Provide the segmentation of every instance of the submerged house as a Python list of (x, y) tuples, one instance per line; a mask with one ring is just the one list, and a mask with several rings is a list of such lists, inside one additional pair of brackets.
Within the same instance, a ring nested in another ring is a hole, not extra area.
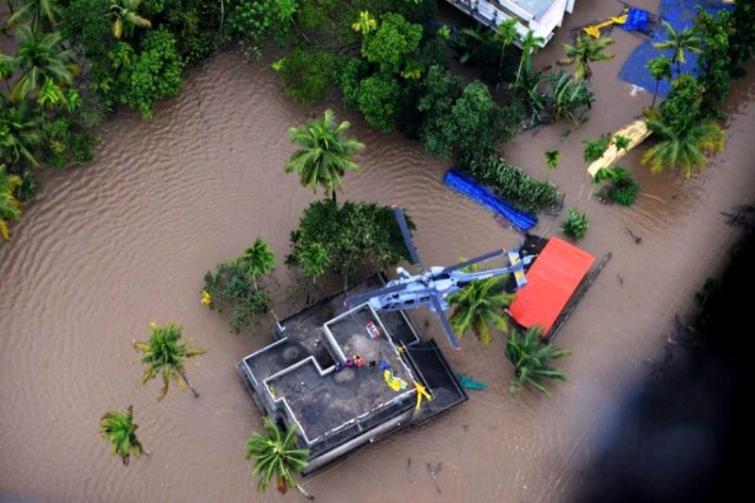
[[(310, 449), (309, 465), (302, 473), (307, 475), (361, 446), (401, 428), (421, 422), (463, 402), (467, 397), (434, 340), (423, 341), (404, 311), (376, 312), (366, 303), (347, 310), (344, 292), (339, 292), (278, 322), (274, 330), (275, 342), (247, 356), (237, 366), (260, 410), (283, 426), (296, 426), (298, 446)], [(349, 291), (355, 293), (382, 287), (385, 280), (380, 276), (374, 276)], [(345, 366), (347, 360), (353, 361), (357, 355), (365, 363), (361, 367)], [(426, 390), (427, 395), (417, 396)]]
[(564, 15), (573, 11), (575, 0), (446, 0), (451, 4), (483, 24), (493, 29), (506, 20), (514, 18), (518, 21), (516, 28), (521, 39), (529, 30), (533, 31), (535, 36), (543, 37), (547, 43), (551, 38), (555, 30), (562, 25)]

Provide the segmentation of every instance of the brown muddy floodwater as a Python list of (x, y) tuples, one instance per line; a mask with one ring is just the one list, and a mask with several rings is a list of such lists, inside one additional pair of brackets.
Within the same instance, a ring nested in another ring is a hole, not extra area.
[[(288, 234), (314, 196), (281, 170), (292, 150), (284, 131), (323, 109), (297, 107), (281, 94), (265, 62), (246, 64), (237, 53), (223, 53), (191, 74), (180, 97), (160, 105), (152, 122), (124, 112), (106, 124), (96, 162), (78, 170), (45, 176), (43, 190), (14, 230), (14, 241), (0, 250), (0, 499), (75, 501), (255, 501), (284, 499), (275, 492), (257, 495), (243, 453), (244, 440), (262, 421), (233, 366), (241, 357), (270, 341), (269, 323), (239, 337), (228, 332), (226, 318), (199, 305), (203, 272), (236, 255), (257, 236), (269, 241), (281, 260), (288, 248)], [(322, 501), (565, 501), (580, 484), (579, 468), (594, 449), (599, 422), (612, 413), (613, 400), (641, 376), (648, 360), (659, 354), (675, 313), (689, 312), (693, 292), (720, 267), (736, 233), (719, 213), (753, 201), (755, 108), (753, 79), (738, 83), (731, 101), (728, 146), (704, 174), (687, 181), (672, 175), (649, 176), (638, 164), (639, 151), (625, 161), (642, 183), (643, 193), (632, 209), (604, 206), (595, 200), (581, 157), (581, 142), (628, 123), (651, 98), (616, 80), (618, 68), (638, 39), (615, 30), (617, 59), (594, 67), (598, 100), (590, 122), (563, 137), (568, 126), (560, 124), (522, 135), (505, 149), (507, 157), (536, 175), (554, 179), (566, 193), (566, 204), (588, 211), (593, 227), (580, 245), (598, 257), (613, 251), (613, 258), (560, 333), (558, 343), (574, 351), (562, 364), (571, 380), (555, 387), (552, 399), (527, 392), (512, 396), (506, 387), (512, 371), (503, 354), (503, 336), (484, 349), (471, 337), (464, 338), (462, 351), (446, 353), (457, 368), (489, 383), (489, 390), (475, 393), (465, 405), (420, 427), (408, 429), (364, 449), (304, 483)], [(417, 223), (416, 242), (426, 264), (442, 264), (517, 242), (518, 235), (497, 225), (487, 211), (441, 186), (446, 164), (424, 153), (421, 146), (395, 135), (380, 135), (333, 101), (338, 117), (353, 120), (352, 133), (369, 146), (361, 156), (361, 172), (346, 177), (347, 198), (403, 205)], [(150, 320), (181, 322), (186, 335), (210, 351), (189, 372), (201, 398), (174, 389), (162, 403), (156, 403), (159, 383), (136, 389), (141, 371), (131, 342), (145, 337)], [(98, 419), (105, 410), (134, 404), (143, 444), (153, 453), (126, 468), (109, 453), (98, 434)], [(292, 294), (292, 276), (283, 265), (277, 270), (276, 311), (282, 316), (303, 301)], [(615, 4), (581, 1), (570, 25), (614, 11)], [(419, 311), (412, 316), (425, 333), (446, 343), (430, 315)], [(553, 148), (561, 150), (561, 166), (554, 172), (545, 172), (543, 151)], [(547, 236), (559, 233), (559, 220), (544, 218), (536, 231)], [(538, 59), (544, 63), (556, 59), (565, 31)], [(442, 462), (437, 489), (426, 467)], [(625, 226), (643, 238), (638, 246), (627, 234)]]

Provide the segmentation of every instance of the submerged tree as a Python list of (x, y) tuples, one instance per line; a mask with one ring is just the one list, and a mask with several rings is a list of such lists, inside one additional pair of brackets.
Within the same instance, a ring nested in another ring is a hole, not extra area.
[(112, 453), (120, 457), (124, 465), (128, 466), (131, 454), (138, 458), (143, 454), (150, 455), (143, 448), (136, 434), (137, 426), (133, 421), (133, 406), (130, 404), (126, 411), (109, 411), (104, 414), (100, 421), (100, 432), (102, 436), (111, 447)]
[(605, 49), (614, 43), (614, 40), (608, 37), (593, 39), (591, 37), (580, 35), (575, 44), (563, 44), (564, 51), (566, 57), (558, 62), (561, 64), (569, 65), (576, 62), (574, 77), (578, 82), (584, 79), (589, 79), (592, 73), (591, 69), (589, 65), (593, 62), (608, 60), (613, 58), (613, 54), (606, 52)]
[(246, 269), (247, 273), (252, 279), (255, 288), (258, 289), (257, 278), (269, 273), (275, 268), (276, 258), (275, 254), (271, 251), (267, 244), (258, 237), (251, 247), (247, 248), (241, 256), (236, 259), (239, 265)]
[(483, 345), (487, 346), (491, 340), (491, 327), (507, 333), (509, 329), (509, 323), (504, 311), (516, 296), (503, 290), (507, 280), (507, 276), (496, 276), (490, 278), (473, 282), (448, 297), (449, 305), (454, 306), (454, 311), (449, 319), (451, 325), (455, 332), (461, 335), (470, 330), (475, 334)]
[(702, 51), (701, 46), (702, 40), (692, 28), (686, 28), (681, 31), (676, 31), (671, 24), (664, 20), (662, 25), (667, 35), (667, 40), (652, 44), (656, 49), (667, 50), (667, 49), (672, 51), (671, 63), (677, 65), (677, 74), (681, 73), (681, 64), (685, 63), (685, 50), (694, 53), (699, 53)]
[(134, 348), (142, 354), (141, 361), (146, 367), (139, 385), (144, 385), (159, 374), (162, 375), (163, 385), (158, 401), (162, 400), (168, 392), (171, 381), (176, 381), (180, 387), (188, 386), (196, 399), (200, 396), (193, 387), (186, 376), (185, 361), (205, 353), (204, 349), (193, 347), (188, 347), (181, 339), (181, 327), (170, 323), (160, 326), (154, 322), (150, 322), (151, 335), (147, 341), (138, 341), (133, 344)]
[(561, 358), (570, 354), (568, 350), (554, 346), (548, 342), (544, 342), (541, 337), (542, 329), (537, 327), (531, 327), (525, 331), (515, 330), (510, 333), (506, 343), (505, 353), (507, 358), (514, 366), (514, 377), (510, 386), (512, 393), (520, 390), (524, 385), (528, 384), (547, 395), (551, 395), (544, 383), (544, 379), (551, 379), (565, 381), (567, 377), (563, 371), (549, 365), (550, 360)]
[(253, 433), (248, 439), (245, 446), (246, 458), (253, 462), (252, 471), (258, 480), (257, 488), (260, 492), (265, 491), (273, 480), (275, 480), (278, 491), (285, 494), (288, 488), (295, 488), (308, 499), (315, 499), (306, 492), (296, 480), (296, 476), (307, 467), (310, 450), (296, 447), (297, 436), (295, 427), (289, 427), (284, 434), (272, 419), (265, 417), (264, 426), (267, 434)]
[(557, 150), (549, 150), (545, 152), (546, 166), (550, 169), (555, 169), (558, 167), (560, 160), (560, 152)]
[(322, 119), (310, 121), (303, 127), (291, 128), (288, 133), (290, 139), (301, 148), (293, 153), (289, 161), (284, 168), (286, 173), (294, 172), (300, 176), (301, 185), (311, 188), (315, 193), (319, 185), (332, 194), (332, 200), (336, 201), (336, 190), (342, 186), (342, 178), (346, 171), (358, 171), (358, 166), (352, 159), (353, 154), (365, 147), (357, 140), (344, 138), (344, 133), (349, 129), (350, 124), (347, 120), (336, 125), (333, 111), (329, 109), (324, 112)]
[(680, 169), (685, 177), (689, 177), (697, 171), (705, 167), (708, 161), (707, 155), (723, 150), (725, 138), (724, 133), (720, 126), (713, 121), (708, 119), (689, 124), (680, 129), (665, 122), (661, 116), (647, 119), (647, 124), (657, 142), (654, 146), (647, 150), (642, 159), (642, 163), (650, 166), (652, 172), (656, 173), (669, 169)]

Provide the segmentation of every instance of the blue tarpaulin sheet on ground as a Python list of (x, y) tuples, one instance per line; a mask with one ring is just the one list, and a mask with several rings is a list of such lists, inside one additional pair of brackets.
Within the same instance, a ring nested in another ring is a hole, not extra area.
[(627, 19), (621, 27), (626, 31), (647, 31), (650, 20), (650, 13), (644, 10), (632, 7), (629, 7), (627, 14)]
[[(664, 29), (660, 25), (653, 35), (651, 40), (643, 42), (627, 59), (620, 72), (620, 78), (628, 83), (637, 85), (653, 93), (656, 82), (647, 68), (648, 61), (658, 56), (661, 52), (653, 47), (653, 43), (665, 41), (667, 37)], [(719, 0), (661, 0), (659, 10), (661, 20), (670, 23), (676, 31), (680, 31), (693, 25), (697, 6), (701, 7), (707, 11), (714, 14), (722, 10), (728, 10), (733, 6), (724, 4)], [(681, 65), (681, 72), (696, 75), (697, 56), (688, 52), (685, 55), (685, 63)], [(658, 94), (665, 97), (670, 91), (670, 84), (668, 80), (664, 80), (659, 84)], [(675, 64), (672, 71), (674, 79), (678, 74)], [(672, 50), (667, 50), (666, 55), (671, 58)]]
[(537, 225), (537, 219), (534, 215), (518, 210), (498, 197), (491, 191), (485, 187), (480, 185), (470, 177), (452, 169), (447, 172), (442, 180), (444, 184), (463, 194), (486, 207), (491, 211), (507, 219), (513, 226), (522, 231), (526, 231)]

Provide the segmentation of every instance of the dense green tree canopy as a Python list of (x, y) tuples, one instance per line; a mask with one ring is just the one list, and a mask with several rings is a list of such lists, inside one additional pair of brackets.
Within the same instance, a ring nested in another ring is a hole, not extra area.
[(390, 13), (382, 16), (378, 29), (374, 32), (367, 35), (364, 39), (362, 47), (362, 55), (371, 63), (378, 65), (382, 72), (391, 73), (398, 73), (418, 48), (422, 37), (422, 26), (410, 23), (399, 14)]

